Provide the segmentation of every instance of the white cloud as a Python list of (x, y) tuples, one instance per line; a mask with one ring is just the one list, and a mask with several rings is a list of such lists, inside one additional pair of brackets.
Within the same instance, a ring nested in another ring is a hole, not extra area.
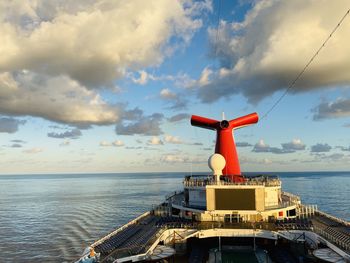
[(98, 144), (103, 147), (108, 147), (112, 145), (110, 142), (106, 141), (102, 141)]
[(147, 84), (148, 80), (149, 80), (150, 76), (146, 71), (142, 70), (140, 71), (139, 72), (139, 76), (138, 80), (137, 78), (132, 78), (133, 82), (137, 84), (143, 85)]
[(23, 151), (24, 153), (31, 154), (35, 154), (39, 153), (43, 151), (43, 149), (36, 147), (34, 148), (28, 149)]
[(254, 152), (261, 153), (265, 153), (284, 154), (293, 153), (297, 151), (304, 150), (306, 146), (305, 145), (300, 139), (294, 139), (290, 142), (286, 143), (282, 143), (282, 148), (275, 147), (271, 147), (267, 144), (262, 139), (257, 143), (256, 143), (252, 151)]
[(255, 144), (253, 151), (256, 152), (269, 152), (270, 146), (265, 143), (263, 139), (260, 139), (258, 143)]
[(272, 164), (273, 163), (272, 160), (268, 159), (269, 158), (264, 158), (262, 161), (263, 164)]
[[(218, 57), (221, 63), (221, 69), (212, 74), (212, 81), (198, 89), (198, 97), (205, 102), (211, 102), (230, 95), (241, 93), (247, 97), (250, 102), (258, 102), (263, 98), (279, 90), (284, 90), (302, 69), (328, 36), (344, 14), (348, 6), (348, 0), (330, 1), (323, 0), (317, 1), (307, 1), (303, 0), (285, 1), (264, 0), (256, 1), (253, 7), (246, 15), (243, 21), (239, 23), (235, 21), (222, 21), (217, 39), (217, 30), (212, 27), (209, 31), (209, 35), (212, 40), (213, 56)], [(350, 82), (350, 51), (349, 47), (350, 35), (346, 32), (350, 25), (350, 19), (346, 18), (340, 27), (301, 78), (296, 84), (294, 91), (299, 92), (332, 86), (347, 86)]]
[(112, 145), (117, 147), (124, 146), (124, 142), (121, 141), (121, 140), (117, 140), (115, 141), (111, 144), (114, 144)]
[(189, 162), (189, 158), (187, 157), (175, 154), (166, 154), (161, 157), (161, 161), (163, 162), (170, 163), (182, 163)]
[(160, 97), (163, 99), (176, 99), (177, 97), (176, 93), (172, 92), (170, 89), (164, 88), (166, 89), (162, 89), (160, 92)]
[(305, 145), (300, 139), (294, 139), (290, 142), (286, 143), (282, 143), (282, 146), (283, 150), (288, 151), (290, 150), (291, 151), (304, 150), (306, 146)]
[(107, 87), (116, 92), (115, 81), (125, 76), (126, 72), (140, 71), (140, 76), (136, 81), (143, 85), (152, 77), (143, 70), (145, 67), (160, 65), (166, 56), (170, 56), (174, 50), (187, 44), (202, 23), (199, 15), (211, 9), (210, 1), (192, 3), (192, 1), (153, 0), (115, 1), (102, 0), (72, 1), (50, 1), (39, 0), (25, 1), (0, 1), (0, 114), (25, 115), (37, 116), (53, 121), (74, 124), (94, 124), (101, 125), (119, 122), (121, 109), (104, 101), (94, 89)]
[(147, 144), (150, 145), (163, 145), (163, 141), (158, 137), (152, 137), (151, 139), (147, 141)]
[(119, 121), (120, 108), (108, 105), (100, 96), (96, 91), (85, 89), (85, 87), (65, 76), (49, 77), (23, 71), (12, 74), (8, 72), (0, 73), (0, 112), (13, 115), (28, 115), (40, 117), (58, 122), (73, 124), (110, 124)]
[(69, 146), (70, 145), (70, 141), (68, 140), (63, 141), (61, 144), (60, 142), (60, 146)]
[(180, 1), (164, 0), (152, 0), (148, 1), (138, 0), (126, 2), (115, 2), (101, 0), (76, 3), (75, 1), (55, 2), (48, 4), (44, 1), (35, 1), (27, 2), (23, 8), (19, 8), (18, 1), (7, 1), (2, 4), (2, 10), (8, 10), (0, 15), (0, 33), (3, 37), (0, 46), (0, 69), (9, 70), (27, 69), (55, 75), (67, 75), (87, 86), (104, 85), (110, 84), (119, 76), (123, 75), (127, 67), (132, 69), (152, 65), (156, 65), (162, 62), (165, 53), (169, 52), (168, 41), (171, 37), (177, 37), (178, 40), (186, 42), (190, 40), (193, 34), (202, 24), (200, 19), (193, 19), (192, 4), (183, 5)]
[(176, 164), (181, 163), (185, 163), (200, 164), (198, 163), (203, 164), (207, 163), (207, 157), (200, 157), (200, 156), (189, 158), (187, 154), (181, 153), (170, 153), (168, 154), (164, 154), (160, 157), (160, 161), (171, 165), (172, 164), (176, 165)]
[(187, 102), (186, 98), (182, 95), (181, 94), (177, 94), (173, 92), (169, 89), (165, 88), (160, 91), (160, 98), (169, 102), (172, 104), (169, 108), (172, 109), (183, 109), (187, 107)]
[(202, 72), (198, 82), (199, 85), (202, 86), (206, 85), (210, 83), (209, 79), (211, 74), (213, 73), (213, 71), (207, 67), (202, 71)]
[(105, 141), (101, 141), (99, 145), (103, 147), (108, 147), (112, 146), (119, 147), (124, 146), (124, 142), (120, 140), (116, 140), (112, 142)]
[(166, 135), (165, 134), (165, 139), (164, 137), (165, 142), (173, 144), (182, 144), (183, 142), (178, 136)]

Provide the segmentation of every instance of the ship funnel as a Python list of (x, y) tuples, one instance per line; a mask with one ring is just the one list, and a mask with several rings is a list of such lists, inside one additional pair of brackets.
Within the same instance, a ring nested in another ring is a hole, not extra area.
[(257, 113), (253, 113), (235, 119), (229, 120), (224, 119), (220, 121), (199, 116), (192, 115), (191, 120), (191, 125), (207, 129), (215, 130), (217, 135), (215, 149), (215, 153), (222, 155), (225, 159), (226, 163), (222, 172), (224, 176), (228, 177), (231, 181), (236, 182), (243, 182), (245, 179), (241, 175), (240, 167), (238, 157), (232, 131), (258, 122), (258, 117)]

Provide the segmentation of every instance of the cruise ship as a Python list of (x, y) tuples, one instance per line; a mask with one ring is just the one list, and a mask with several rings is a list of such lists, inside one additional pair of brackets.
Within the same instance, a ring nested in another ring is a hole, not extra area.
[(107, 235), (97, 240), (86, 249), (76, 263), (106, 262), (110, 263), (135, 262), (274, 262), (340, 262), (350, 262), (350, 223), (318, 210), (317, 204), (303, 204), (299, 196), (283, 191), (281, 179), (274, 175), (265, 175), (245, 176), (241, 172), (233, 134), (234, 130), (258, 122), (258, 115), (254, 113), (232, 120), (216, 120), (194, 115), (191, 118), (191, 125), (216, 131), (216, 140), (215, 153), (209, 157), (208, 164), (211, 172), (205, 175), (187, 175), (183, 181), (183, 190), (170, 193), (166, 196), (164, 202)]

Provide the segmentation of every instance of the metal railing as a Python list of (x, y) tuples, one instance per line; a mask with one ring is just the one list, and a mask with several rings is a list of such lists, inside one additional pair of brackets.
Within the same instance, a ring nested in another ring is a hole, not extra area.
[(328, 228), (323, 228), (316, 224), (313, 225), (314, 232), (323, 237), (329, 242), (332, 243), (348, 252), (350, 251), (350, 246), (349, 242), (345, 242), (342, 240), (338, 238), (340, 237), (336, 235), (327, 231)]
[(281, 181), (278, 179), (267, 179), (263, 180), (253, 179), (249, 179), (243, 182), (230, 182), (222, 181), (218, 184), (219, 183), (214, 180), (210, 179), (194, 178), (189, 178), (191, 179), (184, 179), (183, 183), (185, 187), (204, 187), (208, 185), (227, 185), (248, 186), (259, 186), (276, 187), (281, 186)]
[(326, 213), (319, 210), (317, 210), (316, 213), (317, 214), (325, 217), (336, 222), (348, 227), (350, 227), (350, 222), (347, 221), (336, 217)]

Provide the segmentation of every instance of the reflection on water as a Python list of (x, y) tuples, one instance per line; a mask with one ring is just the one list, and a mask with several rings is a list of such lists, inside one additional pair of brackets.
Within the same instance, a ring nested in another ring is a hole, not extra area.
[[(184, 174), (174, 173), (165, 173), (163, 174), (103, 174), (81, 175), (22, 175), (0, 176), (0, 243), (1, 261), (8, 262), (67, 262), (71, 261), (81, 254), (84, 248), (95, 239), (102, 236), (140, 214), (150, 209), (151, 205), (161, 202), (167, 193), (181, 188), (181, 184)], [(346, 219), (350, 220), (350, 202), (348, 196), (350, 196), (350, 173), (282, 173), (280, 175), (285, 190), (301, 195), (303, 202), (313, 204), (318, 204), (320, 209)]]

